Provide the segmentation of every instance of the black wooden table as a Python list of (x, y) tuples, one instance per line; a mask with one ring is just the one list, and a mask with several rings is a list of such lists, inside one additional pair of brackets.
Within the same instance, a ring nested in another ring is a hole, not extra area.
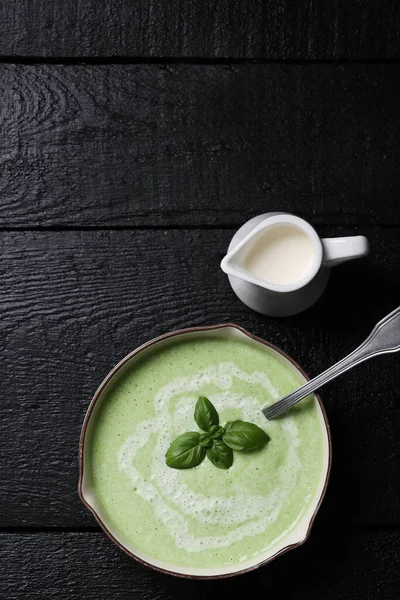
[[(328, 492), (311, 537), (303, 547), (244, 577), (216, 582), (193, 582), (164, 576), (133, 562), (107, 539), (77, 497), (77, 449), (81, 423), (92, 394), (109, 369), (130, 350), (160, 333), (192, 325), (235, 322), (281, 347), (314, 376), (357, 346), (376, 321), (399, 304), (400, 260), (400, 12), (397, 0), (296, 0), (98, 0), (3, 0), (0, 6), (0, 273), (2, 364), (0, 426), (0, 597), (7, 599), (196, 599), (240, 594), (256, 598), (398, 600), (400, 536), (400, 365), (398, 355), (377, 358), (327, 386), (322, 395), (333, 431), (333, 469)], [(322, 235), (367, 234), (371, 247), (370, 257), (334, 269), (326, 295), (310, 310), (292, 318), (278, 320), (251, 313), (233, 294), (218, 264), (235, 230), (250, 217), (271, 210), (291, 211), (310, 220)]]

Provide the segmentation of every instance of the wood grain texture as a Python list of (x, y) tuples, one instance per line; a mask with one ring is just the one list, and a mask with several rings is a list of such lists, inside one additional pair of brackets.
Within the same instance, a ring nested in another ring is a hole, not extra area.
[(400, 534), (396, 532), (346, 532), (337, 531), (328, 535), (316, 531), (304, 546), (288, 553), (264, 568), (238, 578), (202, 582), (179, 579), (158, 573), (138, 564), (120, 551), (101, 533), (65, 533), (17, 535), (7, 534), (1, 536), (0, 553), (2, 568), (0, 575), (1, 588), (6, 600), (40, 600), (48, 598), (62, 600), (107, 600), (111, 598), (115, 600), (202, 600), (250, 594), (255, 598), (279, 596), (301, 600), (372, 600), (379, 598), (386, 600), (398, 600), (400, 589), (398, 577), (398, 566), (400, 546)]
[(107, 226), (239, 225), (252, 216), (270, 210), (285, 210), (312, 218), (315, 223), (342, 224), (399, 224), (400, 161), (400, 64), (297, 65), (255, 64), (247, 65), (69, 65), (0, 65), (0, 128), (2, 133), (0, 149), (0, 227), (77, 226)]
[(54, 0), (50, 3), (43, 0), (3, 0), (0, 7), (0, 54), (12, 56), (31, 55), (51, 57), (67, 56), (194, 57), (219, 57), (285, 59), (393, 58), (399, 56), (400, 44), (397, 34), (400, 22), (399, 4), (394, 0), (338, 0), (314, 2), (310, 0), (244, 0), (238, 3), (227, 0), (170, 0), (161, 2), (154, 0), (137, 0), (131, 3), (124, 0), (107, 0), (100, 2), (89, 0)]
[[(235, 322), (284, 349), (311, 375), (317, 375), (360, 343), (378, 319), (398, 305), (400, 272), (400, 238), (398, 229), (362, 229), (333, 227), (321, 229), (327, 235), (367, 233), (371, 244), (370, 257), (334, 269), (326, 296), (310, 310), (287, 321), (259, 316), (247, 309), (231, 292), (227, 279), (218, 266), (234, 230), (204, 230), (72, 232), (3, 232), (0, 237), (0, 290), (2, 354), (0, 448), (2, 475), (0, 479), (0, 527), (73, 527), (94, 526), (94, 521), (77, 497), (77, 451), (81, 424), (89, 401), (99, 383), (115, 363), (138, 345), (164, 332), (193, 325)], [(316, 527), (330, 530), (346, 524), (398, 524), (400, 520), (400, 448), (398, 442), (400, 419), (399, 393), (400, 381), (399, 357), (395, 355), (375, 359), (329, 385), (322, 393), (332, 428), (334, 450), (333, 473), (327, 496)]]

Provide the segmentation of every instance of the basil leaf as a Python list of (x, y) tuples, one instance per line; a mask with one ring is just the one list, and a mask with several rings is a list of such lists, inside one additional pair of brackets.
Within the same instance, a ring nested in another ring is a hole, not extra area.
[(200, 435), (200, 440), (199, 442), (201, 446), (208, 447), (212, 446), (213, 442), (213, 439), (209, 433), (204, 433)]
[(225, 428), (225, 432), (222, 439), (226, 445), (235, 450), (252, 450), (265, 445), (270, 439), (267, 433), (256, 425), (245, 421), (238, 420), (226, 424)]
[(232, 465), (233, 461), (233, 453), (232, 449), (227, 446), (222, 440), (215, 440), (212, 446), (207, 449), (207, 458), (211, 461), (213, 465), (221, 469), (228, 469)]
[(175, 439), (166, 453), (166, 464), (170, 467), (178, 469), (185, 469), (194, 467), (201, 463), (205, 456), (206, 450), (200, 443), (200, 434), (197, 432), (187, 432)]
[(215, 408), (211, 402), (205, 397), (200, 397), (196, 403), (195, 408), (194, 414), (194, 418), (197, 424), (203, 431), (208, 432), (212, 426), (216, 426), (219, 425), (219, 419), (218, 414)]

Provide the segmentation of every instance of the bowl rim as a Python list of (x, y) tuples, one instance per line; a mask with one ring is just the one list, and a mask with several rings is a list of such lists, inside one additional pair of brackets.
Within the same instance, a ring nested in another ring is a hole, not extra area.
[(184, 334), (209, 331), (225, 328), (232, 328), (273, 350), (290, 362), (303, 376), (308, 381), (310, 379), (300, 366), (289, 356), (283, 351), (271, 343), (251, 333), (242, 327), (234, 323), (224, 323), (208, 326), (197, 326), (171, 331), (156, 337), (144, 343), (123, 357), (109, 372), (97, 388), (87, 409), (80, 434), (78, 458), (79, 466), (78, 495), (84, 506), (91, 512), (106, 535), (116, 546), (135, 560), (143, 565), (159, 572), (181, 578), (199, 580), (208, 580), (229, 578), (247, 573), (264, 566), (283, 554), (304, 544), (309, 538), (315, 518), (320, 508), (326, 492), (330, 476), (332, 461), (332, 448), (330, 428), (325, 409), (319, 394), (314, 394), (320, 407), (327, 436), (327, 466), (326, 475), (322, 491), (309, 522), (306, 534), (303, 539), (284, 547), (271, 556), (249, 567), (228, 573), (206, 575), (182, 573), (160, 567), (139, 557), (117, 540), (107, 526), (86, 499), (83, 492), (84, 458), (84, 445), (88, 424), (94, 408), (106, 385), (123, 366), (132, 358), (151, 346), (163, 340)]

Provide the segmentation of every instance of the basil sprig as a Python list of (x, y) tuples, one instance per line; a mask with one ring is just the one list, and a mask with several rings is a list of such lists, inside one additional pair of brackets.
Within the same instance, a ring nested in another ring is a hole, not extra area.
[(219, 424), (219, 416), (213, 404), (205, 397), (200, 397), (195, 406), (194, 417), (197, 424), (205, 433), (188, 432), (181, 435), (173, 441), (166, 454), (166, 464), (172, 468), (181, 469), (191, 468), (199, 465), (206, 456), (215, 466), (221, 469), (228, 469), (233, 463), (233, 451), (254, 450), (263, 447), (270, 439), (266, 432), (254, 424), (240, 420), (229, 422), (223, 428)]

